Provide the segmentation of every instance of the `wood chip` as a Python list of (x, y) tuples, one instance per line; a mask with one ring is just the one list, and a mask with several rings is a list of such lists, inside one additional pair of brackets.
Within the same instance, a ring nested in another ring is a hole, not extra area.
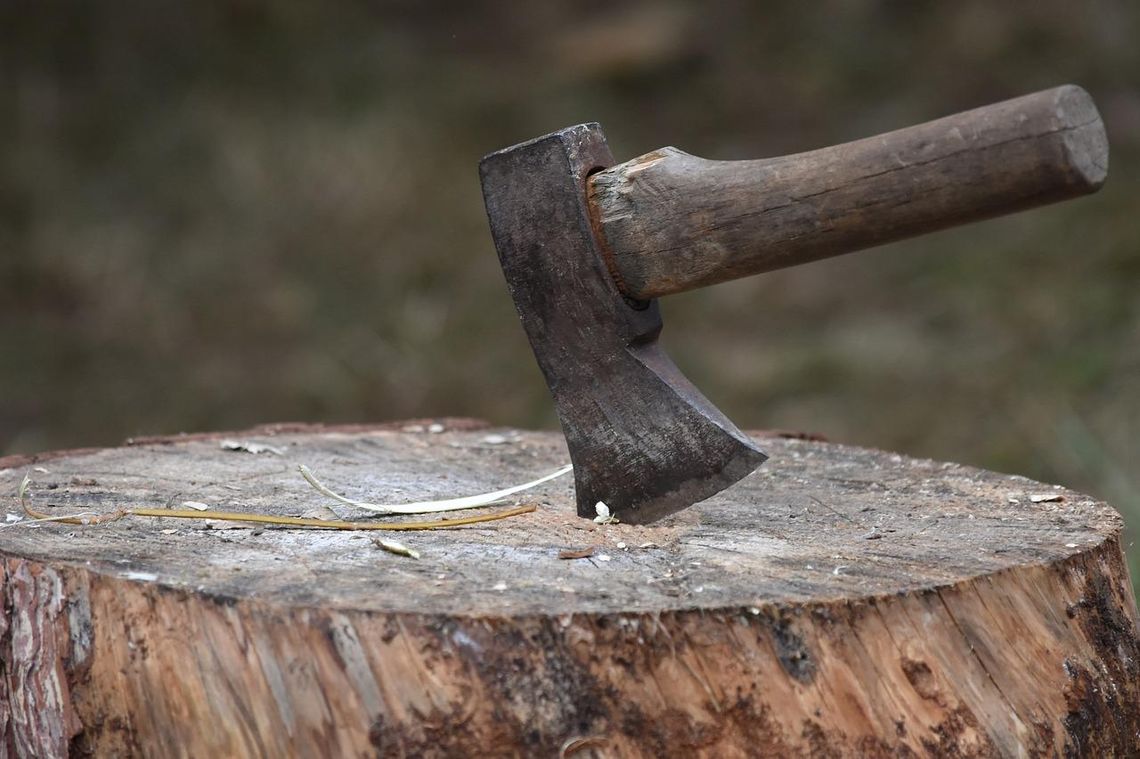
[(519, 441), (519, 437), (510, 437), (500, 434), (490, 434), (481, 438), (481, 442), (488, 445), (501, 445), (511, 443), (515, 443)]
[(208, 504), (196, 501), (183, 501), (180, 506), (198, 511), (205, 511), (210, 508)]
[(420, 553), (416, 550), (409, 547), (397, 541), (388, 538), (376, 537), (372, 540), (376, 546), (388, 552), (398, 555), (416, 559), (420, 559)]
[(582, 559), (592, 556), (595, 552), (598, 546), (590, 546), (579, 549), (565, 549), (559, 552), (558, 558), (564, 560)]
[(616, 515), (611, 514), (609, 507), (603, 501), (598, 501), (595, 505), (596, 516), (593, 521), (598, 524), (614, 524), (618, 522)]
[(1055, 493), (1049, 494), (1038, 494), (1030, 495), (1029, 498), (1032, 503), (1055, 502), (1060, 502), (1064, 500), (1063, 495)]
[(285, 448), (247, 440), (239, 440), (227, 439), (220, 442), (220, 447), (224, 450), (246, 452), (253, 454), (270, 453), (277, 455), (285, 455)]

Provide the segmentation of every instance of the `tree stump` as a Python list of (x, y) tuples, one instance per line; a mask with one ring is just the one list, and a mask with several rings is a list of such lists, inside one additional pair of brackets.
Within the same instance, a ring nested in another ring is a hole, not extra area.
[[(770, 462), (730, 490), (657, 525), (596, 524), (575, 516), (570, 476), (554, 480), (522, 497), (539, 503), (537, 512), (489, 524), (394, 536), (421, 553), (419, 560), (380, 551), (369, 534), (140, 518), (86, 526), (11, 521), (0, 529), (0, 755), (7, 756), (523, 756), (1124, 756), (1140, 751), (1140, 645), (1135, 604), (1120, 546), (1121, 519), (1108, 505), (1068, 490), (973, 468), (806, 440), (769, 438)], [(330, 505), (296, 473), (304, 462), (332, 488), (363, 500), (415, 500), (488, 491), (537, 477), (569, 461), (559, 434), (480, 429), (471, 422), (444, 420), (441, 425), (376, 428), (269, 427), (225, 436), (271, 444), (278, 453), (224, 450), (217, 435), (148, 440), (121, 447), (0, 460), (3, 508), (21, 515), (16, 491), (26, 472), (35, 509), (61, 514), (195, 501), (214, 509), (298, 516)]]

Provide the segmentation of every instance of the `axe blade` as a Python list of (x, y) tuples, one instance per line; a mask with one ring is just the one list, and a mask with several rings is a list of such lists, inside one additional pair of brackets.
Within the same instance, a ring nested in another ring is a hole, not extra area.
[(592, 518), (599, 500), (622, 522), (647, 523), (718, 493), (752, 472), (768, 457), (689, 382), (657, 343), (662, 324), (657, 302), (631, 302), (618, 291), (599, 247), (586, 204), (586, 179), (592, 172), (612, 166), (613, 159), (599, 125), (584, 123), (486, 156), (480, 164), (482, 186), (492, 234), (514, 303), (555, 402), (574, 468), (578, 515)]

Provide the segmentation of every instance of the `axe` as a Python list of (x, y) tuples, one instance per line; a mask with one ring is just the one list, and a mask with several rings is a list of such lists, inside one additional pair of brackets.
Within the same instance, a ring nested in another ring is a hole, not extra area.
[(863, 140), (777, 158), (741, 161), (708, 161), (667, 146), (616, 166), (598, 123), (580, 124), (485, 156), (479, 168), (490, 228), (514, 303), (557, 407), (573, 466), (578, 515), (593, 518), (599, 500), (624, 523), (647, 523), (709, 497), (748, 475), (768, 457), (685, 378), (657, 342), (662, 324), (657, 297), (841, 254), (931, 231), (1091, 193), (1101, 186), (1107, 174), (1108, 142), (1094, 103), (1081, 87), (1066, 85)]

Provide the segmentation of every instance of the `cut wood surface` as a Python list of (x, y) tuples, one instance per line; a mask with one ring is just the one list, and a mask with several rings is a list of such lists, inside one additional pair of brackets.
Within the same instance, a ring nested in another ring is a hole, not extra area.
[[(762, 441), (772, 459), (755, 473), (712, 499), (652, 526), (602, 525), (575, 516), (571, 477), (553, 480), (518, 500), (536, 502), (538, 511), (502, 522), (392, 536), (421, 553), (419, 560), (382, 551), (368, 534), (129, 517), (95, 526), (10, 522), (0, 529), (0, 756), (449, 756), (1126, 756), (1140, 751), (1140, 647), (1135, 606), (1120, 546), (1121, 519), (1108, 505), (1069, 490), (962, 466), (813, 441), (771, 438)], [(495, 490), (549, 473), (568, 460), (562, 436), (442, 420), (442, 433), (427, 424), (344, 428), (273, 427), (223, 435), (149, 440), (125, 447), (0, 460), (0, 514), (21, 515), (16, 489), (28, 473), (31, 505), (50, 514), (97, 513), (194, 501), (222, 510), (296, 516), (334, 509), (345, 518), (370, 518), (318, 495), (296, 471), (304, 463), (338, 493), (370, 501), (409, 501)], [(282, 453), (223, 450), (223, 437), (269, 443)]]

